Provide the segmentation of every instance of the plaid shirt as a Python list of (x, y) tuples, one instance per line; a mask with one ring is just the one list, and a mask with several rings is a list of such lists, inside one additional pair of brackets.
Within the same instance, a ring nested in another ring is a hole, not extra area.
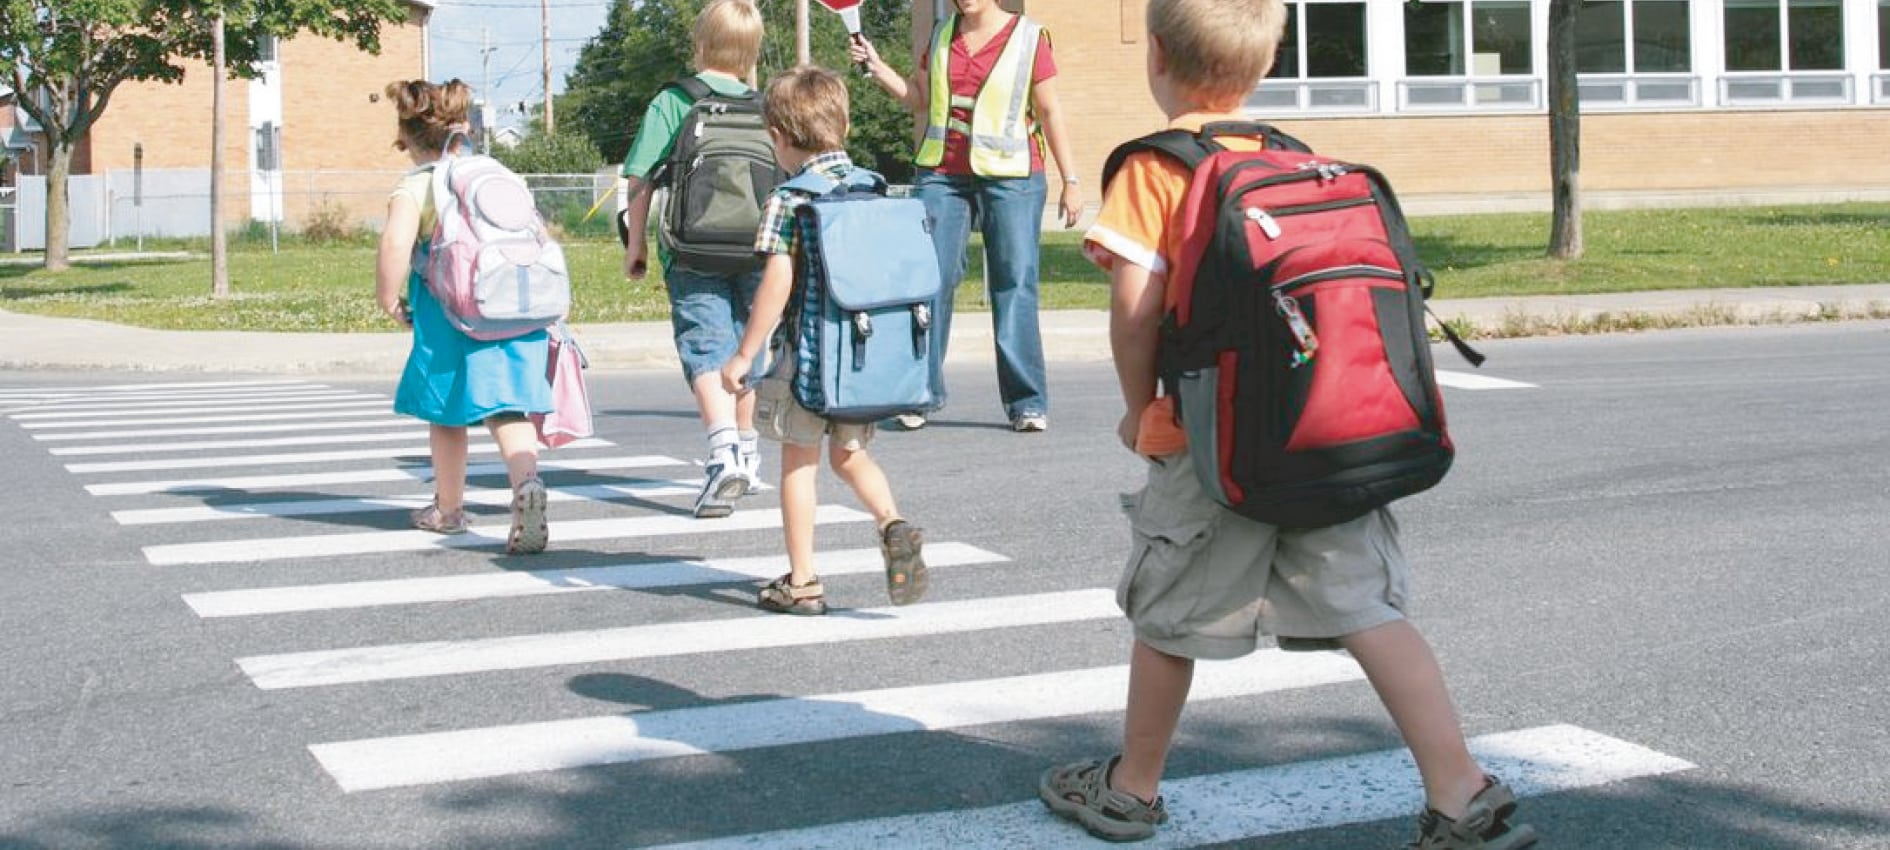
[[(769, 196), (762, 210), (762, 217), (754, 248), (757, 254), (766, 255), (785, 254), (794, 255), (798, 252), (800, 237), (795, 223), (794, 209), (806, 203), (811, 197), (803, 192), (778, 187)], [(830, 151), (815, 155), (807, 161), (796, 175), (812, 170), (837, 181), (853, 166), (845, 151)]]

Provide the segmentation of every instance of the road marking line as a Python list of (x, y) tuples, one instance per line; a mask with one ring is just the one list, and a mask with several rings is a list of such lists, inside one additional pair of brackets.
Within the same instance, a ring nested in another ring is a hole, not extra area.
[[(598, 630), (365, 647), (240, 658), (236, 662), (260, 689), (283, 689), (567, 665), (920, 636), (1119, 618), (1112, 589), (1098, 589), (932, 603), (896, 608), (837, 610), (817, 619), (764, 614), (719, 620), (668, 623)], [(766, 511), (778, 519), (779, 511)]]
[(406, 429), (398, 432), (386, 432), (351, 434), (328, 434), (291, 437), (277, 437), (246, 439), (212, 440), (62, 447), (49, 448), (50, 455), (62, 457), (141, 453), (158, 453), (176, 451), (200, 451), (356, 443), (425, 440), (428, 436), (427, 430), (415, 428), (412, 420), (398, 424)]
[[(232, 520), (314, 516), (416, 509), (431, 504), (433, 493), (369, 498), (307, 499), (114, 511), (111, 515), (120, 525), (143, 525)], [(599, 484), (563, 487), (548, 487), (548, 500), (554, 502), (587, 501), (607, 501), (626, 498), (637, 499), (697, 494), (702, 486), (701, 480), (632, 480), (622, 484)], [(467, 490), (463, 500), (468, 504), (508, 507), (513, 497), (510, 488), (481, 488)]]
[(415, 425), (419, 421), (408, 416), (368, 421), (300, 423), (269, 425), (251, 425), (137, 429), (32, 435), (35, 440), (48, 442), (114, 439), (131, 439), (178, 436), (201, 436), (379, 428)]
[[(327, 472), (152, 481), (118, 482), (86, 485), (85, 490), (93, 496), (140, 495), (162, 493), (195, 493), (236, 490), (245, 491), (381, 482), (429, 481), (432, 477), (431, 466), (425, 463), (401, 467)], [(685, 465), (684, 461), (660, 455), (638, 455), (564, 460), (540, 459), (540, 473), (565, 471), (586, 472)], [(501, 462), (469, 465), (468, 477), (505, 475), (506, 469)]]
[(102, 392), (132, 391), (170, 389), (247, 387), (294, 385), (312, 385), (305, 380), (234, 380), (224, 381), (149, 383), (139, 383), (93, 386), (76, 386), (41, 388), (35, 387), (16, 387), (5, 391), (11, 393), (78, 394)]
[[(504, 545), (510, 530), (509, 520), (505, 523), (472, 526), (467, 533), (447, 536), (420, 530), (378, 531), (146, 546), (143, 551), (149, 564), (160, 566), (263, 562), (290, 559), (449, 549), (487, 548)], [(728, 517), (706, 522), (687, 514), (611, 518), (553, 522), (551, 537), (556, 545), (589, 540), (716, 533), (781, 527), (780, 510), (769, 508), (737, 512)], [(848, 508), (821, 505), (816, 514), (817, 523), (866, 521), (871, 515)]]
[(243, 421), (254, 418), (239, 415), (246, 414), (314, 410), (328, 411), (369, 406), (382, 408), (377, 413), (383, 415), (390, 409), (390, 401), (384, 397), (360, 396), (360, 400), (343, 399), (316, 404), (267, 404), (221, 407), (195, 407), (173, 411), (177, 413), (200, 414), (234, 414), (230, 416), (215, 416), (207, 418), (153, 418), (104, 421), (66, 421), (71, 420), (99, 420), (138, 414), (120, 410), (49, 414), (29, 413), (13, 414), (15, 420), (30, 420), (22, 423), (23, 427), (86, 427), (113, 426), (129, 424)]
[(1537, 388), (1537, 385), (1468, 373), (1444, 370), (1436, 370), (1435, 377), (1440, 386), (1469, 390), (1491, 390)]
[[(283, 413), (260, 415), (233, 415), (147, 418), (120, 420), (108, 422), (88, 421), (33, 423), (20, 423), (20, 427), (30, 429), (88, 428), (209, 423), (260, 422), (278, 422), (356, 417), (386, 416), (390, 410), (376, 403), (377, 410), (337, 410), (312, 413)], [(368, 406), (364, 403), (351, 403), (348, 407), (359, 407)]]
[[(1164, 780), (1162, 789), (1172, 819), (1151, 839), (1135, 846), (1153, 848), (1195, 847), (1395, 818), (1409, 818), (1424, 805), (1420, 782), (1406, 750), (1396, 749), (1247, 770)], [(881, 818), (671, 845), (652, 850), (731, 850), (741, 848), (851, 850), (896, 847), (906, 850), (1093, 850), (1098, 844), (1082, 828), (1052, 815), (1039, 800), (990, 807)], [(1502, 777), (1520, 796), (1534, 796), (1695, 769), (1692, 763), (1642, 746), (1570, 725), (1553, 725), (1479, 736), (1468, 743), (1485, 770)], [(428, 752), (427, 759), (450, 757), (445, 753)]]
[[(411, 447), (395, 447), (327, 452), (293, 453), (136, 461), (124, 461), (65, 464), (66, 471), (77, 474), (137, 472), (189, 469), (210, 469), (251, 466), (328, 463), (342, 461), (397, 458), (411, 456), (427, 457), (428, 446), (420, 445)], [(588, 438), (565, 444), (561, 449), (574, 449), (607, 447), (615, 445), (607, 440)], [(476, 452), (497, 451), (493, 444), (474, 442), (470, 450)], [(412, 435), (425, 440), (426, 434)]]
[[(466, 575), (224, 591), (188, 594), (182, 598), (202, 618), (217, 618), (616, 590), (635, 590), (769, 580), (787, 571), (786, 555), (654, 561), (584, 568)], [(880, 573), (884, 561), (877, 547), (820, 552), (818, 556), (822, 576)], [(1007, 557), (965, 544), (929, 542), (924, 551), (929, 568), (1008, 563)]]
[[(1120, 710), (1128, 682), (1127, 665), (981, 680), (766, 700), (312, 745), (309, 749), (345, 792), (350, 792), (857, 738), (1039, 720)], [(1191, 692), (1193, 700), (1244, 696), (1362, 680), (1363, 673), (1351, 659), (1328, 653), (1291, 655), (1269, 650), (1234, 662), (1204, 663)]]
[(176, 399), (122, 402), (118, 401), (103, 402), (88, 398), (79, 404), (56, 403), (39, 406), (32, 412), (15, 414), (15, 419), (55, 419), (90, 411), (122, 412), (128, 414), (162, 413), (167, 409), (187, 409), (203, 407), (207, 404), (252, 404), (301, 403), (317, 401), (369, 398), (388, 399), (384, 394), (329, 389), (325, 390), (302, 390), (261, 395), (237, 396), (222, 396), (204, 399)]
[(322, 384), (310, 383), (284, 386), (261, 387), (244, 390), (206, 390), (155, 392), (86, 393), (61, 394), (33, 399), (0, 397), (0, 401), (14, 400), (49, 408), (57, 408), (69, 403), (97, 403), (105, 401), (152, 401), (175, 400), (212, 401), (240, 401), (247, 398), (270, 394), (312, 392), (325, 390), (338, 392), (346, 389)]

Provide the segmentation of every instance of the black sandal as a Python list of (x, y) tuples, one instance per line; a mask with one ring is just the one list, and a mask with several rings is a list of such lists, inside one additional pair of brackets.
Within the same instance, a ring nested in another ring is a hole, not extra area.
[(825, 615), (828, 607), (824, 601), (824, 590), (817, 576), (803, 585), (791, 584), (791, 574), (786, 574), (764, 585), (758, 593), (757, 603), (760, 608), (771, 612), (807, 616)]

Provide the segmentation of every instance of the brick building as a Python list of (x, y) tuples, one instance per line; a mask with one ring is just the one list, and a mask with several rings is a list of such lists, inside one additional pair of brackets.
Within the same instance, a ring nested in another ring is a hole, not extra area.
[[(283, 221), (293, 229), (310, 211), (329, 205), (360, 221), (381, 216), (392, 177), (412, 166), (405, 155), (391, 148), (396, 116), (380, 92), (391, 80), (427, 77), (429, 65), (427, 21), (435, 0), (410, 0), (409, 21), (381, 28), (381, 53), (372, 56), (347, 43), (308, 34), (266, 47), (262, 73), (257, 79), (225, 81), (224, 98), (225, 221), (233, 227), (247, 221)], [(71, 188), (74, 200), (73, 245), (81, 246), (139, 229), (148, 236), (179, 236), (208, 234), (208, 170), (210, 165), (211, 69), (207, 66), (190, 68), (181, 83), (127, 82), (116, 90), (106, 111), (75, 151)], [(23, 231), (36, 231), (32, 188), (23, 184), (20, 207)], [(21, 175), (44, 174), (43, 156), (16, 151)], [(17, 123), (8, 139), (32, 128), (22, 111), (8, 109)], [(20, 248), (36, 247), (32, 232), (25, 233)], [(133, 180), (133, 168), (142, 170), (142, 180)]]
[[(1582, 183), (1591, 206), (1695, 201), (1890, 198), (1890, 163), (1883, 140), (1890, 137), (1890, 0), (1615, 0), (1583, 3), (1578, 52), (1582, 99)], [(1320, 150), (1378, 165), (1389, 174), (1411, 207), (1439, 209), (1546, 208), (1549, 186), (1546, 98), (1548, 0), (1290, 0), (1290, 26), (1277, 67), (1247, 101), (1249, 113), (1298, 135)], [(1094, 187), (1102, 160), (1114, 144), (1163, 124), (1144, 81), (1146, 0), (1024, 0), (1012, 3), (1051, 30), (1060, 70), (1058, 84), (1087, 184)], [(951, 0), (915, 0), (915, 21), (921, 21)]]

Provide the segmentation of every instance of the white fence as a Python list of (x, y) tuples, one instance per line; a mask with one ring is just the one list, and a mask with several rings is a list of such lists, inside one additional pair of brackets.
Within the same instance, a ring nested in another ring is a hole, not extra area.
[[(71, 216), (70, 247), (80, 248), (139, 241), (143, 238), (196, 238), (210, 235), (209, 171), (205, 169), (144, 169), (140, 175), (128, 170), (68, 178)], [(387, 198), (404, 173), (392, 171), (307, 171), (263, 172), (231, 171), (226, 174), (223, 204), (225, 229), (238, 231), (257, 226), (278, 225), (285, 232), (298, 232), (311, 222), (377, 231), (385, 216)], [(602, 170), (596, 174), (524, 175), (548, 220), (564, 227), (574, 227), (612, 187), (615, 173)], [(0, 199), (0, 251), (42, 250), (45, 245), (45, 177), (20, 176), (16, 199)], [(595, 219), (606, 229), (614, 202), (607, 202)]]

